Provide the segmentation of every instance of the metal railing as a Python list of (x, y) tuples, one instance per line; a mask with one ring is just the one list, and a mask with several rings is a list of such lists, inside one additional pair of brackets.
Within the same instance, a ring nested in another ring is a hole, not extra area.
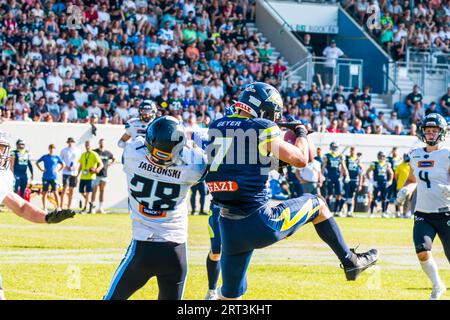
[(320, 75), (323, 85), (330, 84), (331, 86), (335, 78), (335, 86), (343, 85), (344, 90), (352, 90), (354, 86), (362, 87), (363, 75), (363, 59), (353, 59), (345, 58), (336, 60), (335, 68), (328, 67), (327, 59), (324, 57), (313, 57), (312, 55), (308, 55), (307, 57), (299, 61), (292, 66), (281, 75), (282, 84), (283, 88), (287, 88), (294, 82), (303, 81), (308, 88), (317, 76)]
[[(392, 94), (397, 94), (400, 96), (395, 100), (402, 101), (403, 101), (403, 93), (401, 89), (398, 85), (396, 80), (395, 79), (391, 77), (390, 72), (393, 68), (389, 68), (391, 64), (385, 64), (383, 67), (384, 80), (384, 84), (383, 86), (384, 88), (383, 93), (385, 94), (389, 94), (394, 95)], [(394, 71), (394, 78), (397, 75)]]
[(434, 65), (439, 64), (450, 64), (450, 54), (441, 51), (436, 49), (420, 49), (408, 47), (406, 53), (406, 63), (422, 63)]
[[(393, 77), (392, 81), (397, 87), (402, 78), (410, 81), (419, 86), (423, 95), (434, 96), (439, 97), (445, 93), (450, 82), (450, 65), (446, 63), (445, 64), (425, 62), (401, 61), (388, 63), (387, 69), (388, 67), (387, 74), (390, 78), (390, 70), (393, 70)], [(400, 77), (402, 72), (407, 77)], [(390, 79), (385, 79), (385, 82), (389, 82)]]

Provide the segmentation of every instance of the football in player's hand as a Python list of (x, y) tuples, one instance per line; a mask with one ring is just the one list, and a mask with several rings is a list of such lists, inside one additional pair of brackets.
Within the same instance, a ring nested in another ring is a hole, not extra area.
[(296, 136), (294, 132), (291, 130), (287, 130), (285, 133), (284, 137), (284, 141), (285, 141), (291, 144), (294, 144), (296, 140)]

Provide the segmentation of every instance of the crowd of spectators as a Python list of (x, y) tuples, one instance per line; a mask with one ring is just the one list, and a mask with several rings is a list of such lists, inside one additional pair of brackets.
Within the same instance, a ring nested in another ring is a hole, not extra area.
[[(159, 115), (169, 114), (179, 118), (191, 129), (208, 126), (211, 122), (223, 116), (246, 85), (254, 81), (264, 81), (281, 89), (281, 76), (286, 69), (280, 56), (272, 63), (273, 49), (269, 42), (262, 42), (257, 33), (248, 32), (247, 23), (255, 20), (255, 3), (251, 0), (230, 1), (220, 0), (209, 1), (203, 0), (124, 0), (74, 1), (0, 0), (0, 45), (1, 49), (0, 72), (0, 99), (1, 121), (23, 121), (124, 124), (127, 120), (138, 115), (138, 106), (143, 99), (154, 99), (159, 109)], [(348, 95), (344, 93), (342, 86), (335, 87), (332, 73), (327, 73), (308, 88), (304, 88), (302, 83), (295, 83), (282, 92), (285, 102), (285, 117), (308, 121), (315, 130), (323, 132), (406, 134), (402, 122), (396, 119), (396, 110), (387, 121), (382, 112), (377, 112), (371, 102), (370, 87), (356, 88)], [(413, 117), (421, 116), (416, 107), (407, 106)], [(336, 43), (331, 43), (328, 52), (337, 52)], [(78, 8), (82, 15), (73, 17)]]
[(426, 104), (417, 84), (403, 101), (396, 103), (388, 118), (383, 111), (377, 111), (372, 102), (372, 95), (369, 86), (365, 86), (362, 90), (356, 86), (348, 95), (340, 84), (335, 91), (334, 85), (323, 85), (320, 74), (317, 74), (318, 84), (312, 83), (310, 88), (305, 88), (302, 82), (292, 84), (283, 94), (285, 98), (285, 120), (301, 120), (314, 131), (334, 133), (405, 135), (416, 135), (417, 127), (426, 115), (432, 112), (436, 112), (444, 116), (450, 124), (450, 87), (438, 103), (432, 101)]
[[(448, 63), (448, 56), (437, 58), (443, 53), (450, 53), (450, 1), (440, 0), (378, 0), (345, 0), (342, 4), (347, 11), (354, 16), (357, 21), (369, 31), (395, 60), (405, 60), (408, 47), (417, 52), (428, 52), (433, 54), (436, 58), (435, 62)], [(377, 19), (373, 19), (373, 12), (367, 9), (373, 5), (379, 13)], [(374, 29), (374, 22), (380, 23)]]

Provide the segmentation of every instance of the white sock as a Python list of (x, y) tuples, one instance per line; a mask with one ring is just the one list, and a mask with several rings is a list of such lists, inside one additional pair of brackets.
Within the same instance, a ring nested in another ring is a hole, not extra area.
[(103, 202), (99, 202), (99, 209), (102, 209), (103, 207)]
[(431, 280), (433, 287), (443, 287), (445, 286), (441, 279), (440, 278), (438, 270), (438, 267), (433, 257), (429, 257), (431, 258), (426, 261), (420, 261), (421, 266), (423, 270), (430, 280)]

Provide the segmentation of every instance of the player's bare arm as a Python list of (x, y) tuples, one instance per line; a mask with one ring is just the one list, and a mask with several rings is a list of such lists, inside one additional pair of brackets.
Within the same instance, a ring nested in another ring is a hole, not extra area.
[(309, 160), (309, 153), (308, 142), (306, 137), (301, 137), (297, 138), (294, 145), (291, 144), (285, 141), (279, 136), (272, 141), (266, 144), (267, 151), (272, 153), (279, 159), (289, 164), (299, 168), (304, 167), (308, 164)]
[(17, 215), (31, 222), (36, 223), (57, 223), (69, 218), (73, 218), (75, 212), (71, 210), (64, 210), (54, 211), (48, 214), (44, 211), (30, 203), (26, 201), (16, 194), (11, 191), (4, 197), (3, 204), (13, 211)]

